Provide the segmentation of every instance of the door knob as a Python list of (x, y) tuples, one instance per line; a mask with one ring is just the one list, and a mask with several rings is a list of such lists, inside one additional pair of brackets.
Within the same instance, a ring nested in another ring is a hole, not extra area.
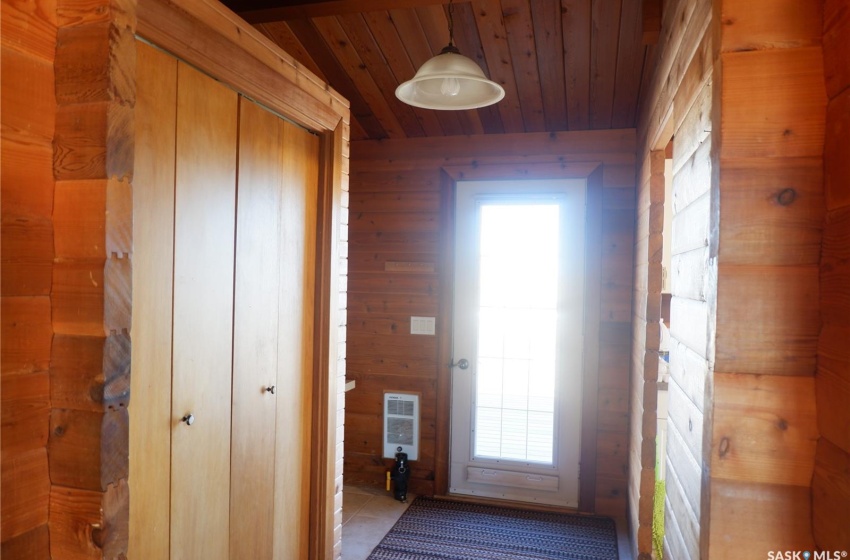
[(190, 413), (187, 413), (181, 420), (181, 422), (183, 422), (187, 424), (187, 426), (191, 426), (194, 423), (195, 419), (194, 415)]
[(462, 370), (464, 370), (468, 369), (469, 365), (469, 361), (466, 359), (461, 359), (457, 362), (450, 363), (450, 367), (458, 367)]
[(275, 387), (276, 386), (272, 385), (265, 388), (265, 392), (272, 393), (270, 394), (275, 394)]

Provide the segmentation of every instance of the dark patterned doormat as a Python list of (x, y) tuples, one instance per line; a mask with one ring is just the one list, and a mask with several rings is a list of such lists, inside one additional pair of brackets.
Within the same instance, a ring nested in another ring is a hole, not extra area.
[(614, 521), (608, 518), (522, 510), (417, 497), (379, 545), (372, 551), (369, 560), (618, 560), (618, 553), (616, 530)]

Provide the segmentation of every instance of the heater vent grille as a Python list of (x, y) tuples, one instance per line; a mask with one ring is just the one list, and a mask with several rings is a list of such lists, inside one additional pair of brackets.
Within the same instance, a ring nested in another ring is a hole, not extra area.
[(392, 444), (411, 445), (414, 443), (413, 434), (414, 422), (410, 419), (388, 417), (387, 422), (387, 442)]
[(395, 399), (387, 401), (387, 414), (394, 415), (412, 417), (414, 416), (415, 405), (413, 400)]
[(418, 460), (419, 432), (419, 395), (402, 393), (384, 393), (384, 428), (383, 457), (393, 459), (400, 446), (402, 452), (407, 453), (409, 460)]

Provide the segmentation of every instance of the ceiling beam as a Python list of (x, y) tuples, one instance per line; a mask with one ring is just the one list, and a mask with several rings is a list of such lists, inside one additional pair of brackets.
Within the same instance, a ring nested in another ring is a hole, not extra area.
[(249, 0), (245, 1), (235, 0), (225, 0), (225, 4), (242, 18), (251, 23), (263, 23), (273, 21), (280, 21), (376, 11), (384, 11), (394, 9), (408, 9), (439, 4), (445, 4), (449, 0)]

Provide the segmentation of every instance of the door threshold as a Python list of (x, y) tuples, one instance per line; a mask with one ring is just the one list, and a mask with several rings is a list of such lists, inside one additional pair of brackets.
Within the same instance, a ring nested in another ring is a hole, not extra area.
[(449, 494), (433, 495), (434, 499), (500, 507), (507, 507), (531, 511), (535, 511), (555, 513), (565, 513), (577, 515), (584, 515), (597, 517), (601, 516), (592, 513), (582, 512), (575, 508), (555, 505), (485, 497), (471, 495), (447, 493)]

